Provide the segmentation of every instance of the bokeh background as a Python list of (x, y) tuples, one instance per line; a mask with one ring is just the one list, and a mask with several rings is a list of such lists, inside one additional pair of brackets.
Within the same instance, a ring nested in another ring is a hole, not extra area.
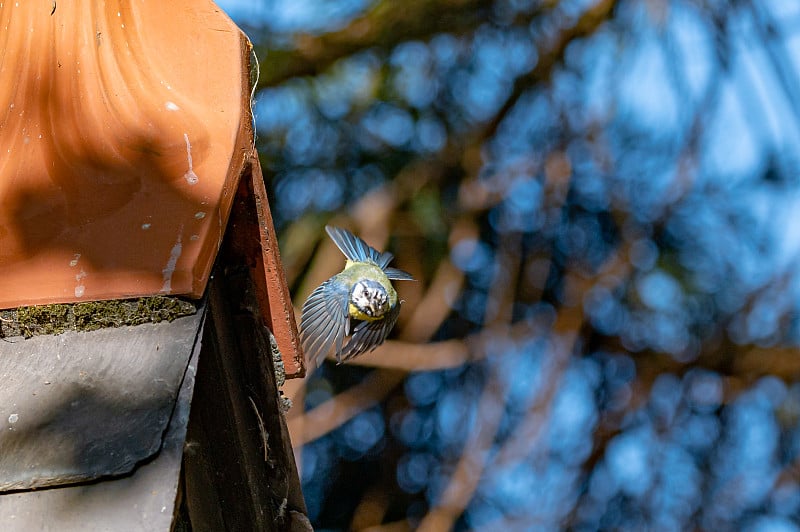
[(326, 222), (347, 227), (397, 256), (394, 265), (415, 274), (417, 283), (396, 283), (405, 302), (398, 326), (386, 346), (345, 366), (327, 362), (306, 379), (285, 386), (295, 405), (288, 415), (310, 517), (318, 530), (695, 530), (800, 531), (800, 322), (800, 2), (776, 0), (224, 0), (219, 3), (250, 36), (261, 67), (254, 103), (259, 148), (291, 290), (298, 308), (316, 285), (343, 267), (343, 258), (322, 231)]

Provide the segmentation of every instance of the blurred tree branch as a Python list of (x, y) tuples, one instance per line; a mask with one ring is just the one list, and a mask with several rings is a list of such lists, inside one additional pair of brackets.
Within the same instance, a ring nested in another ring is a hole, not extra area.
[(291, 49), (283, 51), (273, 49), (259, 50), (261, 73), (258, 88), (276, 85), (291, 78), (301, 76), (312, 76), (324, 71), (336, 61), (353, 54), (371, 48), (390, 49), (404, 41), (426, 38), (438, 33), (462, 34), (473, 30), (488, 18), (493, 2), (484, 0), (408, 0), (401, 2), (385, 0), (376, 3), (366, 14), (354, 20), (346, 27), (338, 31), (321, 35), (304, 34), (297, 36)]
[(505, 388), (500, 369), (495, 367), (492, 371), (487, 384), (484, 389), (477, 407), (476, 426), (470, 433), (454, 471), (442, 494), (422, 520), (417, 529), (423, 532), (436, 532), (444, 530), (452, 530), (455, 522), (467, 506), (473, 496), (489, 460), (488, 453), (497, 434), (502, 417), (500, 413), (503, 409)]
[(340, 426), (368, 408), (381, 401), (405, 377), (405, 372), (385, 369), (376, 371), (371, 374), (362, 382), (346, 391), (339, 394), (303, 415), (289, 420), (287, 424), (290, 432), (293, 447), (297, 448), (326, 434)]
[[(398, 2), (384, 0), (376, 3), (368, 12), (338, 31), (319, 35), (301, 34), (296, 37), (291, 48), (286, 50), (256, 49), (261, 58), (258, 88), (274, 86), (294, 77), (313, 76), (323, 72), (335, 62), (352, 54), (372, 48), (388, 50), (405, 41), (429, 38), (433, 35), (443, 33), (460, 35), (472, 32), (491, 17), (494, 2), (485, 0), (410, 0)], [(553, 66), (562, 59), (566, 46), (575, 39), (591, 35), (609, 16), (617, 0), (603, 0), (588, 10), (573, 24), (550, 42), (540, 43), (540, 56), (536, 67), (531, 73), (519, 79), (512, 96), (498, 115), (501, 119), (522, 93), (521, 88), (530, 86), (532, 82), (547, 79)], [(525, 25), (549, 10), (558, 8), (559, 0), (549, 0), (540, 3), (538, 7), (514, 20), (514, 24)]]
[(760, 35), (766, 52), (772, 64), (777, 79), (786, 96), (786, 100), (795, 116), (795, 120), (800, 120), (800, 79), (786, 48), (786, 39), (781, 30), (779, 23), (774, 20), (768, 10), (762, 7), (761, 2), (752, 1), (748, 2), (754, 27)]
[[(449, 530), (467, 506), (474, 494), (484, 470), (490, 462), (487, 452), (491, 447), (497, 435), (502, 417), (499, 413), (504, 407), (507, 382), (503, 377), (506, 372), (506, 367), (499, 365), (492, 368), (477, 408), (477, 418), (476, 427), (470, 434), (454, 471), (441, 496), (420, 523), (419, 530), (428, 531)], [(486, 305), (484, 323), (490, 328), (511, 326), (511, 303), (509, 299), (513, 297), (513, 286), (521, 265), (521, 258), (517, 252), (519, 245), (519, 235), (502, 241), (500, 248), (490, 291), (494, 294), (497, 306)]]
[(538, 60), (533, 70), (515, 80), (512, 93), (482, 132), (482, 139), (492, 138), (500, 124), (524, 93), (531, 87), (537, 83), (549, 81), (555, 66), (563, 63), (564, 54), (568, 45), (578, 39), (592, 35), (603, 23), (609, 19), (618, 0), (600, 0), (584, 12), (575, 23), (563, 29), (554, 37), (548, 38), (546, 42), (537, 43)]
[[(741, 230), (729, 192), (706, 191), (706, 150), (732, 84), (740, 99), (758, 91), (733, 75), (738, 37), (729, 28), (730, 19), (752, 20), (778, 77), (778, 94), (797, 93), (798, 79), (781, 74), (788, 66), (778, 20), (742, 10), (684, 7), (679, 23), (696, 16), (698, 22), (688, 46), (665, 13), (654, 25), (659, 51), (643, 56), (651, 71), (659, 69), (658, 54), (666, 58), (666, 83), (676, 101), (677, 124), (659, 139), (665, 128), (629, 121), (625, 90), (638, 90), (633, 58), (626, 50), (651, 43), (651, 33), (637, 31), (647, 4), (592, 0), (580, 11), (556, 0), (536, 3), (537, 7), (511, 21), (498, 19), (497, 3), (475, 0), (413, 0), (403, 3), (377, 0), (365, 14), (337, 32), (296, 37), (294, 48), (262, 55), (262, 87), (331, 70), (336, 61), (373, 48), (383, 74), (395, 68), (393, 48), (411, 40), (427, 41), (439, 32), (459, 38), (457, 65), (443, 73), (422, 72), (436, 78), (439, 98), (422, 111), (392, 91), (393, 75), (381, 76), (367, 105), (397, 107), (412, 125), (429, 120), (442, 126), (442, 139), (433, 152), (390, 141), (369, 129), (363, 150), (325, 160), (323, 164), (344, 164), (349, 171), (374, 164), (383, 183), (361, 195), (332, 223), (350, 228), (381, 249), (393, 240), (399, 266), (412, 272), (419, 282), (399, 288), (406, 301), (395, 339), (351, 363), (376, 369), (352, 389), (330, 377), (338, 395), (289, 421), (297, 446), (323, 436), (380, 402), (388, 416), (414, 409), (409, 391), (398, 386), (410, 372), (452, 369), (448, 373), (488, 371), (473, 389), (478, 422), (460, 447), (443, 456), (442, 495), (431, 500), (422, 528), (449, 529), (480, 496), (481, 481), (525, 461), (547, 460), (555, 447), (546, 437), (559, 424), (552, 408), (563, 387), (572, 385), (573, 356), (585, 356), (598, 370), (601, 382), (593, 384), (600, 422), (590, 428), (592, 453), (580, 463), (585, 481), (608, 458), (607, 444), (630, 428), (632, 417), (643, 416), (665, 434), (683, 429), (679, 421), (649, 412), (655, 383), (662, 377), (683, 394), (695, 383), (692, 372), (713, 373), (720, 388), (720, 413), (767, 375), (792, 382), (800, 371), (794, 347), (773, 347), (767, 332), (762, 347), (732, 332), (770, 299), (770, 292), (757, 293), (734, 312), (728, 307), (677, 307), (673, 314), (707, 313), (673, 334), (697, 339), (700, 345), (661, 342), (671, 331), (650, 337), (638, 330), (674, 322), (655, 322), (667, 298), (665, 285), (644, 285), (660, 276), (695, 301), (712, 299), (697, 291), (691, 271), (679, 260), (696, 236), (679, 226), (701, 227), (701, 208), (688, 213), (701, 194), (720, 232), (732, 225), (732, 240), (753, 236)], [(468, 113), (447, 115), (452, 80), (471, 79), (484, 34), (500, 34), (507, 24), (534, 41), (536, 62), (512, 69), (482, 122)], [(531, 337), (548, 341), (541, 383), (518, 409), (511, 432), (500, 431), (506, 373), (517, 370), (496, 354), (504, 341), (517, 347)], [(295, 247), (288, 255), (300, 298), (341, 267), (342, 257), (321, 231), (321, 217), (308, 216), (289, 238)], [(401, 469), (388, 467), (396, 476), (384, 476), (364, 493), (350, 526), (357, 529), (394, 519), (380, 530), (406, 530), (417, 517), (399, 520), (394, 495), (415, 488), (400, 484)], [(530, 94), (553, 121), (533, 131), (530, 145), (510, 143), (508, 160), (492, 141), (512, 132), (499, 131)], [(580, 89), (586, 62), (607, 62), (599, 74), (610, 83), (608, 109), (593, 115), (575, 97), (561, 98), (564, 90)], [(710, 42), (708, 82), (699, 83), (690, 65), (705, 35)], [(427, 194), (442, 211), (433, 223), (421, 223), (415, 200)], [(503, 225), (513, 208), (530, 216), (525, 201), (539, 205), (537, 224)], [(357, 107), (341, 122), (363, 134), (364, 107)], [(580, 528), (586, 506), (578, 501), (565, 522)], [(756, 128), (763, 109), (757, 105), (743, 111)], [(360, 138), (349, 129), (336, 138), (357, 146)], [(720, 283), (727, 283), (733, 269), (720, 260)], [(492, 521), (491, 527), (539, 524), (504, 520)], [(654, 173), (655, 193), (637, 175)], [(791, 287), (776, 287), (774, 273), (766, 289), (786, 293)], [(313, 81), (293, 88), (313, 94), (315, 85)], [(598, 306), (612, 301), (625, 309), (600, 310)], [(692, 408), (690, 395), (677, 408)], [(537, 135), (555, 133), (541, 144)], [(754, 237), (743, 249), (760, 245)], [(673, 4), (657, 3), (666, 13)], [(470, 267), (469, 254), (480, 259)]]

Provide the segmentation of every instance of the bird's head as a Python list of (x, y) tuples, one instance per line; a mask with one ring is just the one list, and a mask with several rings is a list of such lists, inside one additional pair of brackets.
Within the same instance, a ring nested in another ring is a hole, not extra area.
[(356, 309), (370, 318), (379, 318), (385, 314), (390, 308), (389, 296), (386, 289), (377, 281), (366, 279), (362, 279), (354, 284), (351, 294), (351, 303)]

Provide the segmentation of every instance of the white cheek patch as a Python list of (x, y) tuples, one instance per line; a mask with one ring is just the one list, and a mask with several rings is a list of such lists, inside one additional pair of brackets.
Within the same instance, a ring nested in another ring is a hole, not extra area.
[(351, 296), (351, 302), (360, 310), (369, 316), (376, 317), (380, 316), (388, 310), (388, 297), (384, 290), (378, 286), (370, 286), (370, 284), (365, 282), (359, 282), (354, 287)]
[(369, 299), (368, 293), (366, 289), (363, 284), (359, 283), (354, 287), (352, 296), (353, 302), (358, 306), (367, 306)]

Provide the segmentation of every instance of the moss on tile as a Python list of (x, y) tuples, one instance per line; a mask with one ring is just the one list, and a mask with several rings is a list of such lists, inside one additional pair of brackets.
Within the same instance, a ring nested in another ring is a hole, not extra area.
[(177, 318), (194, 314), (197, 310), (196, 304), (176, 297), (160, 296), (153, 296), (127, 300), (94, 301), (69, 304), (52, 304), (18, 308), (0, 312), (0, 337), (21, 336), (28, 337), (39, 335), (59, 334), (68, 330), (89, 331), (112, 327), (171, 321)]

